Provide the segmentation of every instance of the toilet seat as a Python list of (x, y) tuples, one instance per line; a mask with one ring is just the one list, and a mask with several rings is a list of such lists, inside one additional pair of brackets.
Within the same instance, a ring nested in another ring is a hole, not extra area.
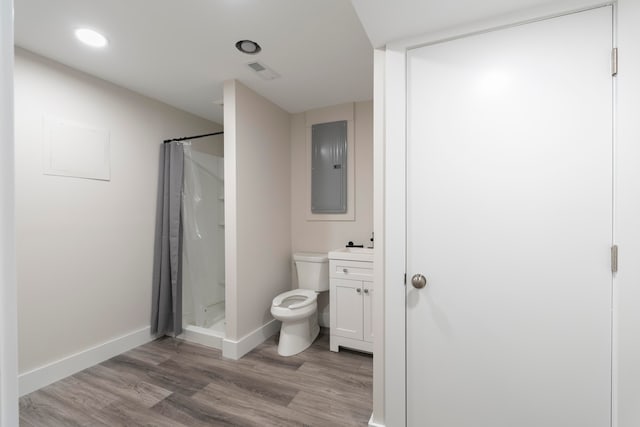
[[(272, 307), (278, 307), (279, 309), (294, 310), (303, 308), (316, 302), (317, 298), (317, 294), (315, 291), (304, 289), (297, 289), (285, 292), (275, 297), (272, 302)], [(292, 299), (300, 300), (288, 305), (286, 304)]]

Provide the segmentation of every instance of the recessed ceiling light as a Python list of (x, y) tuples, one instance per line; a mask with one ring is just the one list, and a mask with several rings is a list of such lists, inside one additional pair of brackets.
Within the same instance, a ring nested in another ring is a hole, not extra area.
[(249, 40), (241, 40), (237, 42), (236, 41), (235, 47), (240, 51), (247, 54), (255, 54), (259, 53), (262, 49), (260, 45), (253, 41)]
[(100, 48), (105, 47), (108, 43), (106, 37), (94, 30), (86, 28), (80, 28), (75, 30), (75, 35), (78, 40), (87, 45), (93, 47)]

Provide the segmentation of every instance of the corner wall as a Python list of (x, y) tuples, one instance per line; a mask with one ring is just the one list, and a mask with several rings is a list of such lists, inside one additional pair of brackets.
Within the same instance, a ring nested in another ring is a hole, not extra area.
[(292, 247), (293, 251), (326, 252), (346, 245), (348, 241), (368, 246), (371, 233), (373, 229), (373, 101), (354, 103), (355, 151), (355, 220), (341, 220), (335, 221), (307, 220), (310, 202), (308, 185), (307, 154), (307, 135), (306, 116), (321, 115), (331, 117), (332, 113), (343, 109), (343, 105), (334, 106), (292, 115), (291, 128), (291, 183)]
[(13, 80), (14, 55), (13, 24), (13, 0), (0, 0), (0, 176), (0, 426), (18, 426), (18, 417), (17, 336), (15, 249), (15, 202), (14, 179), (15, 175), (14, 162), (14, 113)]
[[(23, 50), (17, 49), (15, 66), (17, 255), (20, 373), (39, 369), (68, 357), (67, 373), (75, 367), (73, 357), (124, 337), (149, 337), (152, 274), (159, 154), (162, 139), (219, 131), (221, 126)], [(49, 115), (109, 130), (111, 181), (43, 175), (43, 115)]]
[(261, 340), (276, 332), (279, 326), (270, 313), (272, 298), (291, 288), (291, 260), (290, 127), (290, 117), (288, 113), (235, 80), (225, 82), (224, 88), (225, 144), (225, 198), (226, 284), (227, 292), (226, 301), (227, 329), (223, 352), (226, 357), (239, 358)]

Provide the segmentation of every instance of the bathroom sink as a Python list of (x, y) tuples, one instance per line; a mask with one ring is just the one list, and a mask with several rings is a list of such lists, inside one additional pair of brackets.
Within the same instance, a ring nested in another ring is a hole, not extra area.
[(342, 248), (336, 249), (329, 252), (328, 255), (329, 259), (345, 260), (354, 261), (373, 262), (373, 255), (374, 253), (373, 249), (368, 248), (350, 247), (344, 247)]

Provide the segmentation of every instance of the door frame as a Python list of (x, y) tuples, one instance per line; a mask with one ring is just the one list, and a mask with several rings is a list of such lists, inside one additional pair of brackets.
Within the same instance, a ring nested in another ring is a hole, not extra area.
[[(384, 67), (384, 89), (375, 97), (374, 102), (384, 104), (384, 143), (380, 145), (384, 160), (384, 200), (382, 209), (384, 240), (384, 254), (382, 279), (384, 284), (384, 313), (383, 392), (382, 417), (386, 426), (405, 426), (407, 421), (406, 346), (406, 307), (405, 303), (406, 257), (406, 200), (407, 96), (407, 52), (412, 49), (459, 38), (495, 31), (605, 6), (613, 6), (613, 42), (617, 46), (616, 1), (578, 0), (565, 0), (554, 4), (509, 14), (496, 18), (387, 44), (384, 53), (384, 58), (380, 58), (377, 67)], [(615, 410), (617, 376), (616, 357), (612, 361), (612, 405)], [(612, 410), (612, 425), (616, 425), (616, 413)], [(614, 111), (616, 111), (617, 98), (614, 84)], [(614, 116), (614, 151), (616, 122)], [(381, 336), (381, 331), (376, 331), (376, 337)], [(616, 216), (614, 211), (613, 216), (614, 225)], [(614, 355), (617, 351), (612, 347)]]

